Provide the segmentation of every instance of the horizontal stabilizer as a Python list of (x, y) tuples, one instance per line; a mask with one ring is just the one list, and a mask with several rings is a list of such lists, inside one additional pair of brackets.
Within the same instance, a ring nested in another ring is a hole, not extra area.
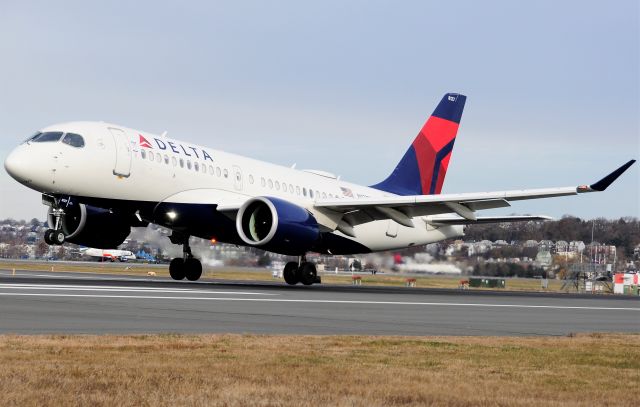
[(427, 217), (426, 222), (432, 225), (460, 225), (481, 224), (494, 223), (515, 222), (538, 221), (554, 220), (551, 217), (539, 215), (535, 216), (508, 216), (496, 217), (492, 216), (484, 217), (478, 217), (474, 220), (467, 219), (459, 217)]

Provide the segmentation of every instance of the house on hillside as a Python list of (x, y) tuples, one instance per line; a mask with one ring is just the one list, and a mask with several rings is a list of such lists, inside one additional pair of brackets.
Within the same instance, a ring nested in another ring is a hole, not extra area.
[(555, 246), (554, 242), (551, 240), (541, 240), (539, 243), (539, 247), (542, 248), (547, 248), (547, 250), (551, 251)]
[(569, 247), (567, 251), (572, 252), (578, 253), (582, 253), (586, 247), (586, 246), (583, 241), (572, 241), (569, 243)]
[(563, 240), (560, 240), (555, 243), (555, 249), (556, 253), (562, 253), (567, 252), (569, 248), (569, 244), (568, 242)]

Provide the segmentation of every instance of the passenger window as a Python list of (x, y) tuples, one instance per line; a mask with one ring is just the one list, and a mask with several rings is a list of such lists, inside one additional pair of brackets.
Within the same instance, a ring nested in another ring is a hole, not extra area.
[(177, 161), (176, 157), (172, 157), (172, 163), (175, 168), (177, 165)]
[(275, 186), (276, 190), (280, 190), (280, 183), (277, 181), (275, 181)]
[(169, 158), (165, 153), (164, 158), (165, 165), (166, 163), (168, 166), (169, 162)]
[(306, 198), (307, 194), (307, 189), (303, 187), (303, 194)]
[(201, 170), (203, 174), (206, 174), (207, 170), (206, 168), (206, 164), (201, 164)]
[(179, 160), (180, 167), (183, 168), (184, 168), (184, 160), (185, 159), (181, 158)]
[(282, 184), (282, 188), (283, 192), (286, 192), (287, 190), (287, 184), (283, 182)]
[(270, 178), (268, 181), (268, 185), (270, 189), (273, 189), (273, 182)]
[(262, 177), (261, 180), (261, 186), (264, 187), (266, 186), (266, 182), (264, 177)]
[(149, 157), (148, 155), (150, 161), (154, 161), (154, 155), (153, 153), (149, 153)]
[(146, 152), (143, 148), (140, 152), (141, 156), (142, 159), (146, 159)]
[(220, 167), (216, 167), (216, 174), (219, 178), (221, 175), (221, 171)]
[(309, 193), (310, 198), (313, 198), (314, 194), (313, 196), (313, 189), (312, 191), (310, 188)]
[(296, 186), (296, 191), (297, 195), (300, 195), (300, 187), (298, 186)]
[(292, 193), (294, 193), (294, 188), (292, 184), (289, 184), (289, 191)]
[(209, 172), (212, 176), (214, 174), (214, 170), (213, 166), (209, 165)]
[(224, 169), (223, 172), (224, 177), (227, 178), (228, 178), (228, 170), (226, 169)]
[(198, 162), (194, 162), (194, 168), (197, 173), (200, 169), (199, 170), (199, 166)]
[(63, 133), (61, 132), (46, 132), (38, 135), (31, 140), (31, 141), (36, 142), (57, 142), (62, 137)]
[(322, 198), (325, 199), (327, 198), (327, 196), (325, 192), (322, 193)]
[(252, 184), (254, 183), (254, 177), (251, 175), (249, 175), (249, 183)]
[(158, 153), (156, 154), (156, 158), (158, 162), (158, 163), (162, 163), (162, 157), (160, 153)]
[(77, 134), (71, 133), (67, 133), (64, 137), (62, 141), (64, 143), (77, 148), (81, 148), (85, 146), (85, 143), (83, 137)]

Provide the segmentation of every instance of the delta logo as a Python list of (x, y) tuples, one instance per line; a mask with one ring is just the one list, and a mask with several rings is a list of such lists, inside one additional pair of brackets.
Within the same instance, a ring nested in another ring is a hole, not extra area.
[(139, 135), (139, 143), (140, 147), (149, 148), (153, 148), (150, 143), (146, 138), (141, 135)]
[[(207, 160), (213, 162), (211, 155), (206, 150), (197, 148), (192, 146), (185, 146), (179, 143), (167, 140), (160, 140), (156, 138), (153, 138), (157, 149), (162, 150), (169, 150), (176, 154), (180, 154), (189, 157), (195, 156), (197, 158)], [(143, 148), (154, 149), (152, 145), (143, 135), (139, 134), (139, 146)]]

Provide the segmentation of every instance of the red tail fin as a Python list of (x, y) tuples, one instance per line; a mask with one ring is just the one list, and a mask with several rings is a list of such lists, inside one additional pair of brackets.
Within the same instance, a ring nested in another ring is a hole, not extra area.
[(400, 195), (418, 195), (437, 194), (441, 192), (460, 121), (466, 100), (466, 96), (452, 93), (448, 93), (443, 98), (425, 124), (414, 141), (390, 176), (382, 182), (371, 187)]

